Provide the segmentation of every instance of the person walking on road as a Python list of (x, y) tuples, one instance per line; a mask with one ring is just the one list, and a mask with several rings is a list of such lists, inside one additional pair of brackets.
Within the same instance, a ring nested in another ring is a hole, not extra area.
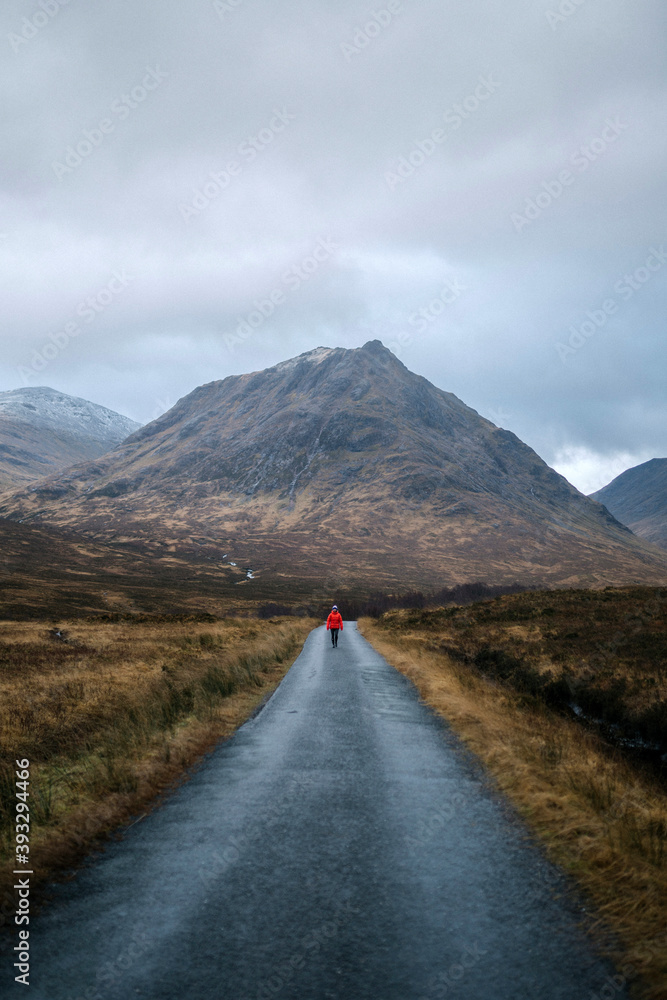
[(331, 612), (328, 617), (327, 622), (327, 630), (330, 630), (331, 634), (332, 647), (336, 649), (338, 642), (338, 632), (343, 630), (343, 620), (338, 610), (336, 605), (334, 605)]

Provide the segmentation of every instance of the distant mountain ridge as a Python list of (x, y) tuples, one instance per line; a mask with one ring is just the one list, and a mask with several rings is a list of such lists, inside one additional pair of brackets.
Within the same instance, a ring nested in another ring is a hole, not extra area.
[(139, 547), (161, 557), (212, 545), (220, 561), (232, 550), (237, 563), (273, 580), (311, 580), (326, 587), (429, 588), (481, 579), (493, 584), (521, 582), (551, 585), (587, 585), (667, 579), (667, 563), (658, 551), (638, 540), (601, 505), (583, 496), (511, 432), (498, 428), (455, 397), (411, 372), (377, 340), (358, 349), (320, 348), (260, 372), (230, 377), (197, 388), (162, 416), (134, 433), (110, 454), (62, 475), (53, 476), (0, 501), (1, 516), (82, 530), (91, 537)]
[(667, 458), (655, 458), (625, 471), (605, 487), (590, 496), (594, 499), (604, 504), (613, 515), (639, 536), (667, 550)]
[(142, 425), (111, 410), (77, 397), (70, 396), (48, 387), (27, 387), (0, 393), (0, 489), (19, 487), (77, 463), (98, 457), (117, 445)]

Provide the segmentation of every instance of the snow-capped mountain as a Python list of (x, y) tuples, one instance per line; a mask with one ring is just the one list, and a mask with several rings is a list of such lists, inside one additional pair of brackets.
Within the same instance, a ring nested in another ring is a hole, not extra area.
[(24, 485), (42, 477), (62, 470), (76, 463), (97, 458), (112, 449), (140, 427), (138, 423), (109, 409), (77, 397), (73, 397), (48, 387), (27, 387), (0, 393), (0, 489), (8, 489)]

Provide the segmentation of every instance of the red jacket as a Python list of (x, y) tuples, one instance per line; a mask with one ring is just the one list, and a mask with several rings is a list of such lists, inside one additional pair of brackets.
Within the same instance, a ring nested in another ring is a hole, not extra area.
[(327, 630), (332, 629), (338, 629), (343, 630), (343, 620), (341, 614), (337, 611), (332, 611), (329, 615), (327, 621)]

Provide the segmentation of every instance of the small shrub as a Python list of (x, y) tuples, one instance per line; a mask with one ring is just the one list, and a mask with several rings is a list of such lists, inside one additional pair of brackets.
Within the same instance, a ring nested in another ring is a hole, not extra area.
[(199, 643), (200, 647), (205, 649), (216, 648), (222, 644), (220, 638), (210, 633), (201, 633), (199, 636)]
[(606, 775), (599, 776), (588, 772), (579, 773), (575, 772), (569, 775), (568, 782), (573, 791), (579, 794), (591, 803), (598, 813), (608, 812), (612, 807), (616, 797), (616, 791), (615, 786)]
[(540, 756), (544, 763), (549, 766), (555, 766), (561, 764), (563, 757), (563, 747), (561, 743), (552, 740), (543, 744), (540, 750)]
[(31, 780), (31, 802), (30, 809), (32, 819), (43, 826), (53, 821), (54, 815), (54, 806), (55, 802), (54, 793), (54, 787), (55, 781), (53, 775), (49, 775), (41, 779)]

